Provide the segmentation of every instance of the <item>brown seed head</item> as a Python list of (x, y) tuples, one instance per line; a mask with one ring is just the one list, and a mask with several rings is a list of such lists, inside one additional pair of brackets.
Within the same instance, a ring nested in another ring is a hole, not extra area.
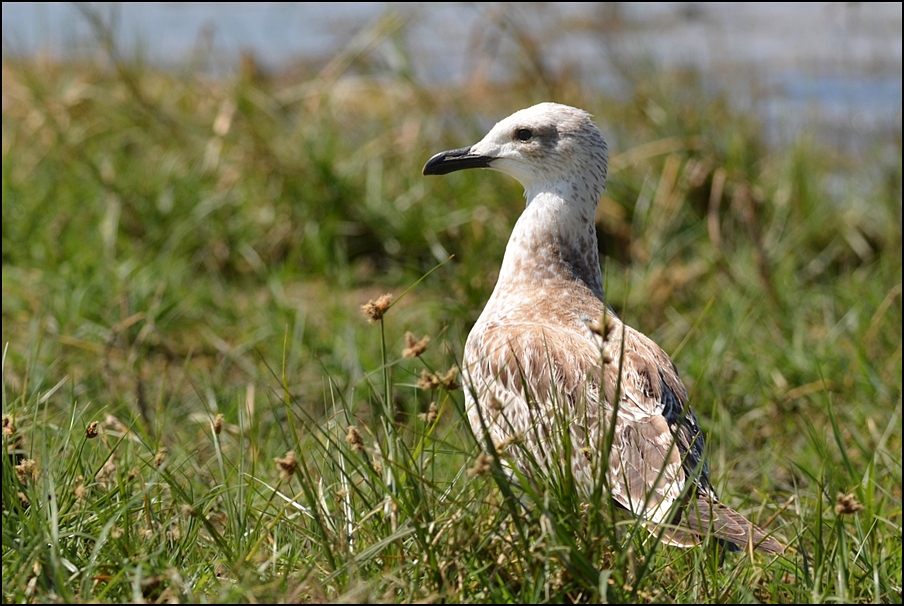
[(361, 307), (362, 312), (367, 316), (370, 323), (374, 323), (380, 320), (391, 305), (392, 299), (392, 295), (388, 293), (385, 293), (375, 300), (372, 299)]
[(92, 439), (98, 437), (98, 425), (99, 425), (97, 421), (91, 421), (86, 427), (86, 439)]
[(434, 423), (438, 417), (438, 411), (437, 406), (435, 401), (429, 404), (427, 413), (421, 413), (418, 415), (421, 420), (426, 422), (430, 424)]
[(417, 340), (411, 332), (406, 332), (405, 338), (406, 336), (407, 347), (402, 352), (402, 357), (418, 357), (425, 351), (430, 340), (430, 336), (426, 335), (420, 340)]
[(293, 451), (288, 451), (283, 458), (278, 457), (274, 459), (277, 465), (281, 480), (286, 480), (290, 479), (297, 469), (298, 463), (295, 452)]
[(350, 445), (354, 452), (363, 452), (365, 447), (363, 439), (361, 435), (355, 426), (349, 426), (348, 431), (346, 436), (346, 440)]
[(430, 373), (426, 370), (422, 370), (416, 385), (419, 389), (430, 390), (437, 388), (440, 384), (439, 379), (436, 375)]
[(458, 368), (452, 367), (444, 374), (439, 375), (439, 379), (440, 383), (450, 391), (458, 389), (460, 386), (455, 380), (458, 374)]
[(34, 480), (38, 478), (39, 472), (36, 461), (32, 459), (27, 459), (15, 466), (15, 470), (20, 482), (24, 483), (29, 480)]
[(432, 374), (425, 370), (422, 371), (419, 379), (416, 384), (420, 389), (431, 390), (443, 386), (449, 390), (459, 389), (460, 385), (455, 380), (458, 373), (458, 369), (454, 367), (443, 373)]
[(483, 475), (491, 472), (492, 470), (493, 457), (492, 456), (482, 452), (478, 456), (473, 467), (468, 470), (469, 476)]
[(860, 511), (864, 510), (864, 506), (860, 503), (854, 494), (847, 494), (839, 492), (836, 498), (836, 503), (834, 509), (836, 515), (847, 515), (856, 513)]

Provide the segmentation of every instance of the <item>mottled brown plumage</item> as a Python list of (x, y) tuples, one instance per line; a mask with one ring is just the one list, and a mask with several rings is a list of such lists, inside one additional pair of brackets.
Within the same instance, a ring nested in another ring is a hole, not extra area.
[[(496, 288), (466, 341), (463, 363), (468, 418), (477, 436), (488, 436), (511, 464), (529, 472), (526, 456), (538, 461), (544, 470), (556, 465), (565, 437), (570, 438), (571, 470), (585, 496), (593, 490), (596, 470), (606, 461), (606, 484), (614, 501), (645, 519), (652, 533), (661, 531), (665, 543), (689, 547), (707, 533), (741, 547), (751, 545), (768, 553), (781, 553), (783, 545), (720, 502), (710, 484), (702, 436), (695, 415), (687, 405), (688, 394), (671, 359), (649, 338), (622, 323), (604, 302), (594, 218), (598, 201), (605, 187), (608, 160), (605, 140), (587, 112), (566, 106), (544, 103), (518, 112), (500, 122), (476, 145), (435, 155), (424, 167), (424, 174), (443, 174), (465, 168), (490, 168), (510, 174), (524, 185), (527, 205), (510, 236)], [(605, 435), (615, 423), (611, 448), (604, 452)], [(510, 448), (516, 440), (524, 448)]]

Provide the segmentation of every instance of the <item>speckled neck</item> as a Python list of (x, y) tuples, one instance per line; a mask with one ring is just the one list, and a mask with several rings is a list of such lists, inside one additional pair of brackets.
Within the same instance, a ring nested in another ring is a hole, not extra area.
[(528, 286), (536, 288), (550, 282), (583, 283), (599, 300), (604, 301), (594, 216), (601, 191), (578, 190), (570, 181), (545, 185), (541, 191), (527, 193), (527, 207), (517, 222), (507, 245), (494, 295), (503, 290)]

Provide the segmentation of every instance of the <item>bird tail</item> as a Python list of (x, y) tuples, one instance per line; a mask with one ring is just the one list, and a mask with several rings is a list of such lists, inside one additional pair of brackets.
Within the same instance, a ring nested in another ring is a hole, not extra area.
[[(670, 545), (685, 547), (690, 547), (698, 543), (702, 536), (710, 535), (743, 549), (750, 545), (759, 550), (771, 554), (780, 554), (784, 552), (785, 547), (765, 531), (756, 526), (735, 510), (705, 496), (700, 495), (686, 504), (683, 510), (661, 536), (662, 541)], [(657, 529), (651, 528), (651, 532), (657, 533)]]

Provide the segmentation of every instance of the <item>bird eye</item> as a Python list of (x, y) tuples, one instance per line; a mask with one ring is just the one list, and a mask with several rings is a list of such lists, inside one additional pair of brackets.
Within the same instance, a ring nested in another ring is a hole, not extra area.
[(533, 135), (531, 131), (527, 129), (521, 129), (517, 131), (516, 136), (520, 141), (527, 141), (531, 139)]

